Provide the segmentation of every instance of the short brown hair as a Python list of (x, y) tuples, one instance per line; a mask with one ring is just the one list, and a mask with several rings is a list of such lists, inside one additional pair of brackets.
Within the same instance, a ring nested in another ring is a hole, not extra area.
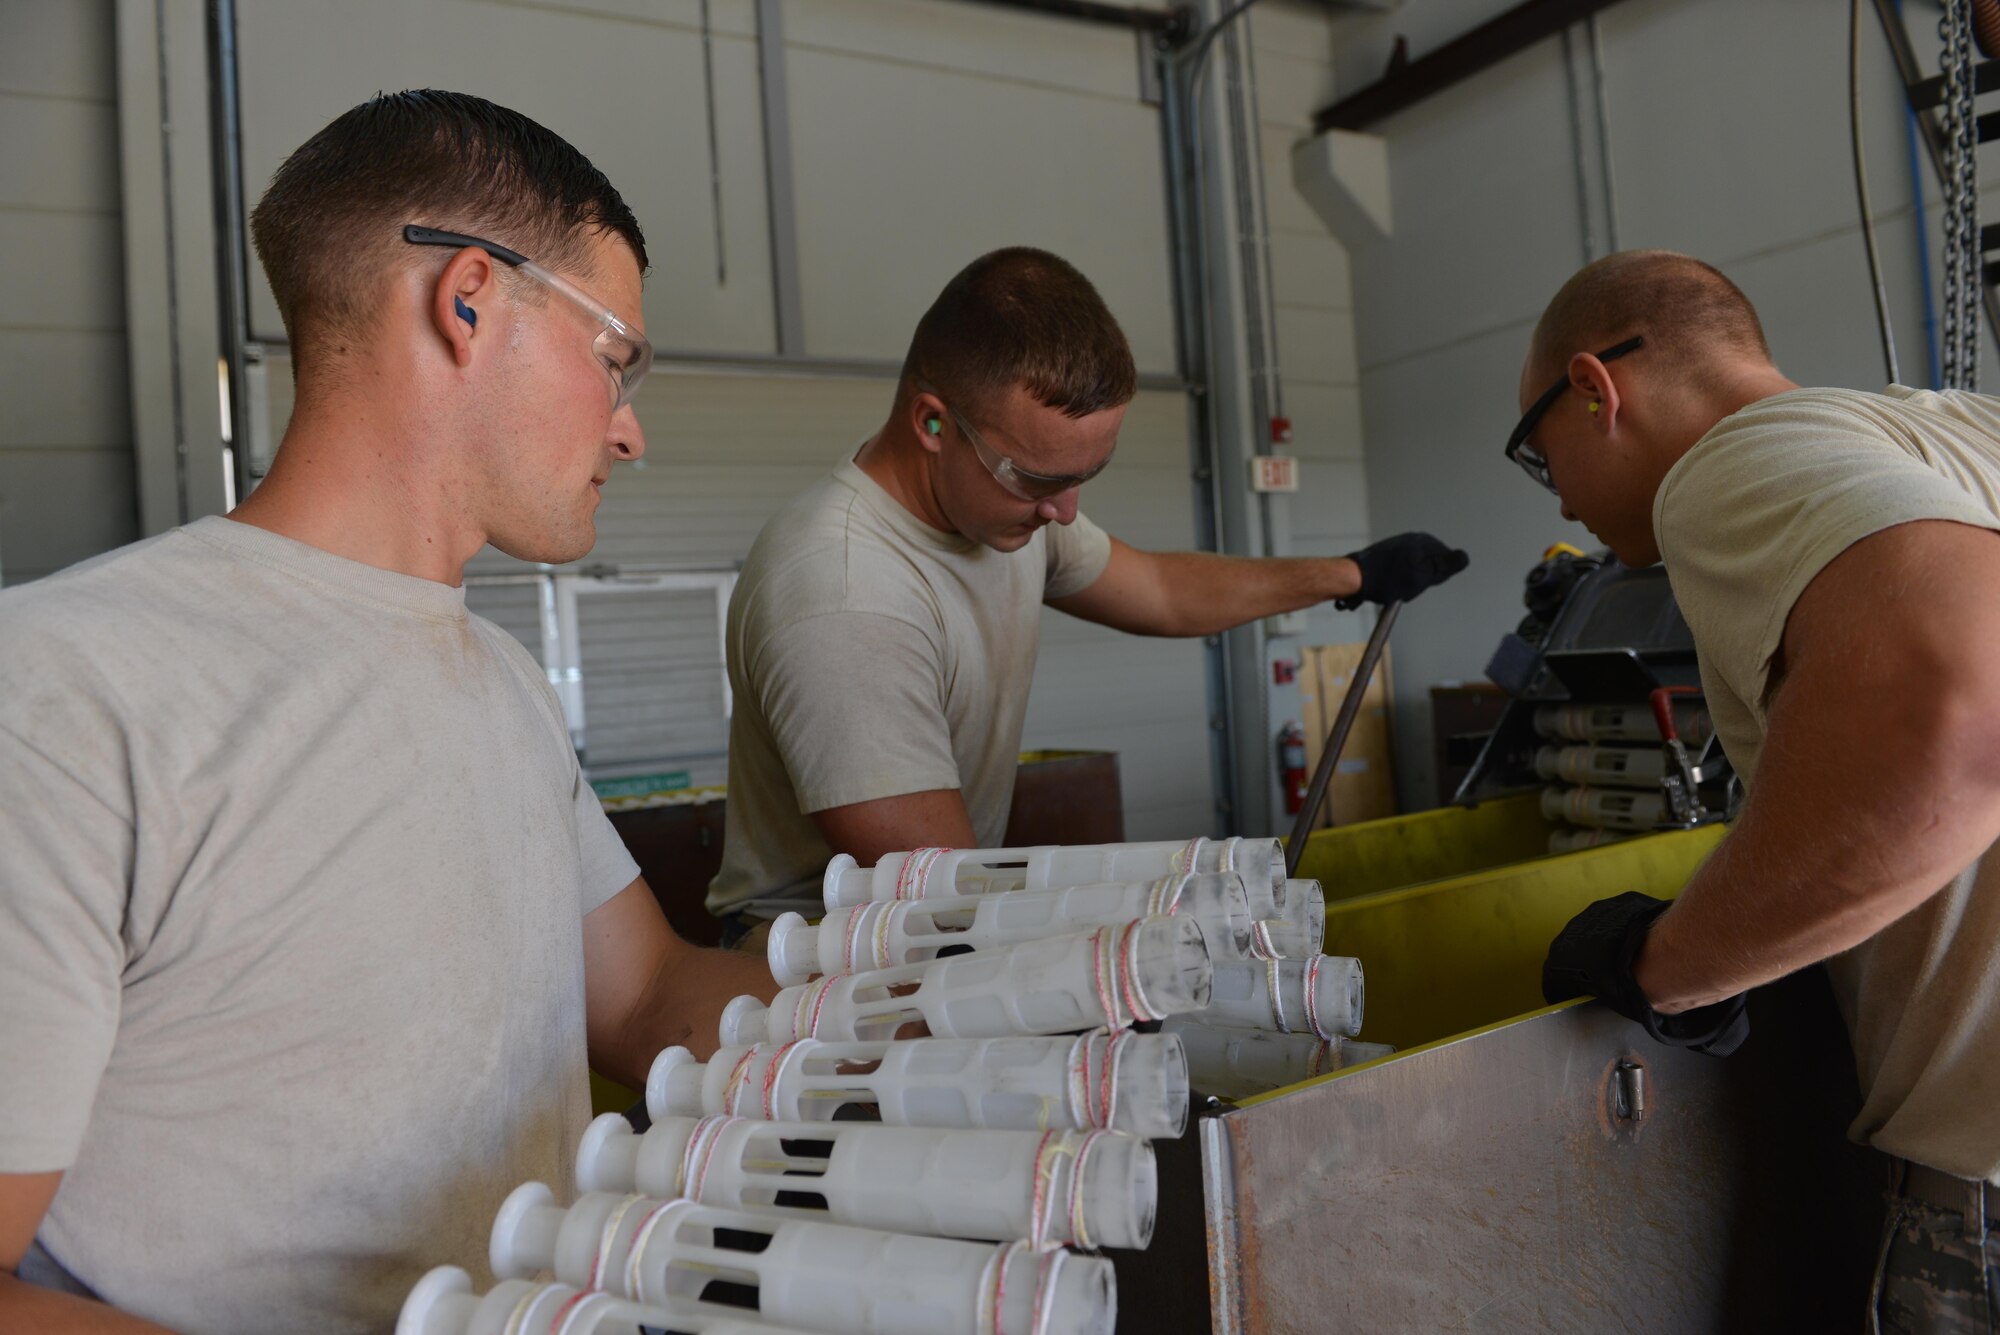
[(631, 247), (643, 273), (648, 263), (643, 237), (634, 215), (607, 178), (564, 139), (520, 113), (471, 95), (435, 90), (415, 90), (375, 97), (336, 118), (282, 163), (249, 223), (292, 347), (295, 371), (314, 355), (320, 338), (353, 337), (370, 320), (381, 281), (403, 256), (416, 263), (419, 253), (402, 240), (402, 227), (413, 222), (469, 233), (511, 248), (551, 270), (576, 269), (587, 255), (585, 229), (616, 234)]
[(939, 391), (983, 404), (1020, 383), (1041, 403), (1076, 418), (1129, 402), (1138, 388), (1136, 370), (1128, 342), (1094, 286), (1074, 267), (1052, 253), (1022, 246), (993, 251), (972, 262), (950, 281), (919, 322), (903, 366), (904, 382), (921, 379)]
[(1643, 335), (1646, 348), (1672, 366), (1699, 372), (1719, 350), (1770, 360), (1770, 351), (1754, 307), (1735, 284), (1714, 267), (1691, 257), (1666, 250), (1642, 250), (1614, 253), (1583, 268), (1563, 285), (1542, 315), (1531, 344), (1531, 366), (1537, 380), (1556, 377), (1567, 359), (1580, 352), (1594, 353), (1634, 335)]

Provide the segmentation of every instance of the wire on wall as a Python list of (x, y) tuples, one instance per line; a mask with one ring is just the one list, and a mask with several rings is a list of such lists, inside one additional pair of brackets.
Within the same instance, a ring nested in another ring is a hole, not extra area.
[(1888, 383), (1900, 383), (1901, 379), (1894, 333), (1890, 319), (1868, 183), (1861, 124), (1859, 79), (1861, 0), (1852, 0), (1850, 8), (1850, 31), (1848, 73), (1851, 148), (1860, 217)]
[(718, 286), (726, 286), (726, 259), (716, 86), (713, 58), (713, 35), (709, 0), (701, 0), (700, 17), (711, 191), (717, 282)]
[(1927, 378), (1924, 386), (1934, 391), (1942, 387), (1936, 301), (1929, 242), (1929, 231), (1919, 144), (1920, 125), (1916, 112), (1906, 106), (1904, 120), (1913, 209), (1919, 284), (1922, 294), (1922, 326), (1926, 356)]
[(1606, 215), (1609, 251), (1616, 252), (1622, 248), (1619, 234), (1617, 192), (1609, 123), (1609, 100), (1606, 81), (1603, 45), (1597, 13), (1593, 12), (1585, 19), (1590, 50), (1598, 127), (1598, 141)]

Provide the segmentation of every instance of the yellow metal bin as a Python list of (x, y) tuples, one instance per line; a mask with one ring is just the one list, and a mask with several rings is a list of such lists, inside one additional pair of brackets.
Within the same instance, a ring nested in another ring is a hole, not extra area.
[(1845, 1038), (1817, 970), (1756, 994), (1751, 1039), (1727, 1061), (1663, 1047), (1594, 1001), (1544, 1007), (1538, 977), (1548, 941), (1584, 904), (1628, 889), (1672, 897), (1723, 835), (1721, 826), (1655, 835), (1571, 854), (1540, 856), (1547, 828), (1515, 799), (1316, 833), (1299, 870), (1323, 880), (1329, 898), (1325, 950), (1362, 959), (1368, 988), (1362, 1038), (1396, 1045), (1395, 1055), (1233, 1104), (1211, 1103), (1179, 1145), (1162, 1146), (1161, 1215), (1152, 1249), (1119, 1257), (1121, 1331), (1763, 1331), (1855, 1328), (1871, 1267), (1879, 1182), (1843, 1132), (1858, 1102)]

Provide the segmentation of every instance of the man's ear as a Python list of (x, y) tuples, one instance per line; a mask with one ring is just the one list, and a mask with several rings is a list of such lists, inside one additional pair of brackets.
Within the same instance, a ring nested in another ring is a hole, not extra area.
[(462, 367), (470, 366), (473, 345), (481, 312), (495, 310), (493, 298), (498, 292), (493, 259), (479, 247), (465, 247), (453, 255), (434, 285), (429, 305), (435, 331), (451, 346), (456, 365)]
[(1587, 413), (1603, 432), (1608, 433), (1615, 424), (1621, 404), (1619, 387), (1604, 363), (1596, 355), (1579, 353), (1571, 358), (1568, 368), (1570, 387), (1583, 396)]
[(942, 435), (945, 425), (946, 413), (941, 400), (934, 394), (920, 391), (912, 397), (909, 410), (911, 424), (921, 445), (933, 454), (939, 453), (942, 447)]

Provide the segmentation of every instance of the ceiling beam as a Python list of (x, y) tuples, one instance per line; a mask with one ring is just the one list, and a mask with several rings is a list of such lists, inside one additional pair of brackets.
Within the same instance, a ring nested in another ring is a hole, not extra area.
[(1420, 58), (1390, 72), (1381, 79), (1317, 112), (1314, 118), (1315, 131), (1360, 130), (1447, 89), (1531, 45), (1593, 15), (1617, 0), (1526, 0)]

